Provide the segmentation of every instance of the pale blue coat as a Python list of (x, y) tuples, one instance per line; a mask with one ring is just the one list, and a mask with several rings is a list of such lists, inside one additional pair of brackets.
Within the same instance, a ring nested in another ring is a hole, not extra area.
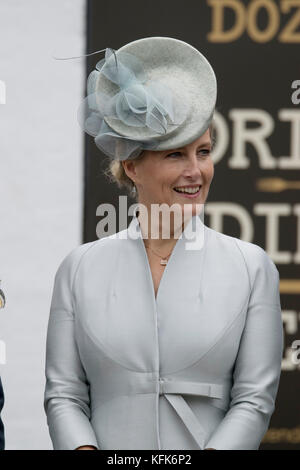
[(47, 335), (45, 410), (54, 449), (73, 449), (85, 445), (93, 445), (100, 449), (203, 449), (207, 447), (218, 449), (258, 449), (274, 409), (280, 376), (283, 347), (283, 332), (279, 291), (279, 273), (274, 263), (263, 249), (258, 246), (218, 232), (204, 225), (198, 216), (194, 216), (188, 227), (197, 222), (193, 240), (187, 237), (187, 228), (177, 241), (161, 279), (156, 299), (150, 268), (137, 217), (133, 216), (129, 228), (114, 235), (79, 246), (65, 257), (56, 274)]

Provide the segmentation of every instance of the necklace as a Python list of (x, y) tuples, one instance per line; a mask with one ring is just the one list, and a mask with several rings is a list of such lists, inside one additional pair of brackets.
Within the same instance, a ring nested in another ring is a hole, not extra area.
[(171, 254), (173, 250), (173, 247), (170, 253), (165, 257), (163, 257), (152, 249), (150, 246), (147, 246), (145, 243), (147, 249), (148, 247), (153, 253), (160, 258), (160, 264), (162, 265), (166, 265)]

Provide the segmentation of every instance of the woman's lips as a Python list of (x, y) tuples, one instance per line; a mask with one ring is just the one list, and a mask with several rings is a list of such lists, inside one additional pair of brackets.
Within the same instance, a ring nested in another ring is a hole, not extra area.
[(202, 187), (203, 186), (201, 186), (198, 192), (191, 194), (179, 192), (174, 190), (176, 193), (177, 194), (180, 196), (191, 199), (194, 198), (198, 197), (201, 191)]

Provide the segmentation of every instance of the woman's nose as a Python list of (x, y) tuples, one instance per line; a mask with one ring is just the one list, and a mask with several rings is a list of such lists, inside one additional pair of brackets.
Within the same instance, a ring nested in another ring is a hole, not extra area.
[(197, 174), (197, 175), (201, 173), (199, 161), (196, 154), (195, 154), (188, 156), (186, 160), (186, 167), (185, 169), (186, 173), (192, 175)]

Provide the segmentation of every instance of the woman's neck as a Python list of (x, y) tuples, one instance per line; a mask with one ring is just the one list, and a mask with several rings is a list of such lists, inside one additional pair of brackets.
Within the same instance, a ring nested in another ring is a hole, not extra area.
[(147, 211), (138, 211), (137, 216), (140, 226), (143, 238), (147, 247), (149, 246), (160, 253), (165, 254), (173, 248), (184, 229), (190, 218), (185, 217), (184, 221), (181, 214), (174, 216), (174, 212), (166, 213), (157, 213), (149, 210)]

